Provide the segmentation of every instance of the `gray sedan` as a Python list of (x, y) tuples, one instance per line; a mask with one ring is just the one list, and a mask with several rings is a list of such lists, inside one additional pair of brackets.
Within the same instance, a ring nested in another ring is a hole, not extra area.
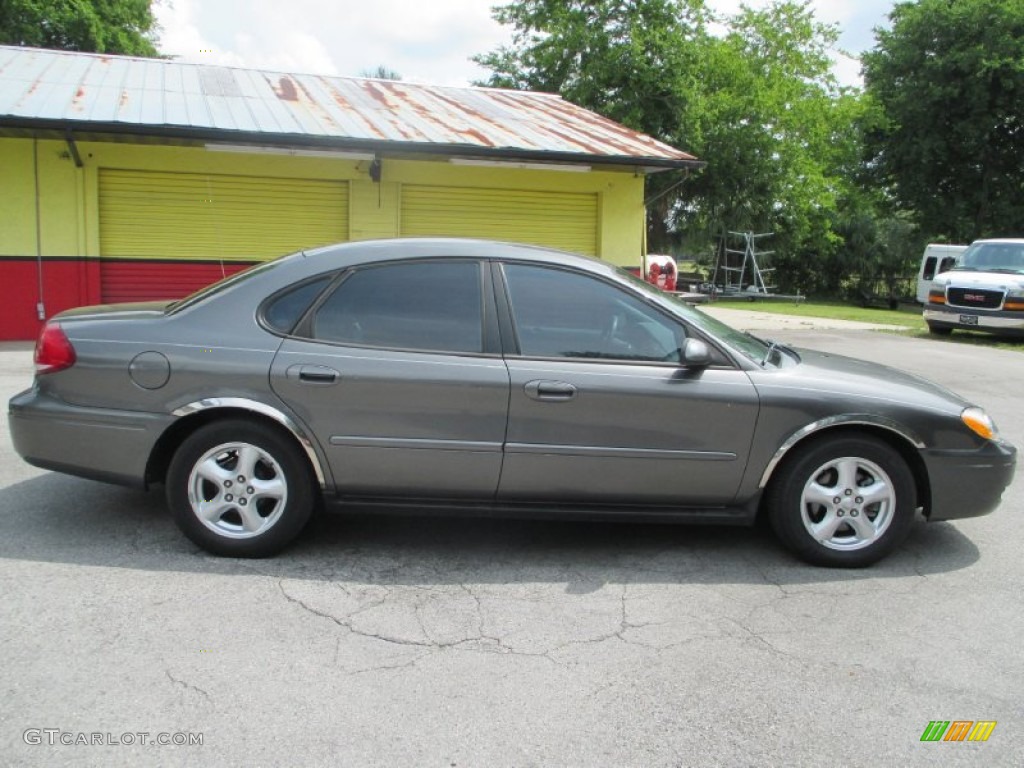
[(10, 424), (16, 451), (35, 466), (136, 486), (164, 483), (170, 509), (182, 531), (200, 547), (223, 556), (258, 557), (277, 553), (294, 539), (321, 505), (362, 512), (401, 510), (442, 514), (486, 514), (748, 524), (764, 514), (789, 550), (812, 564), (859, 567), (879, 560), (906, 538), (919, 509), (929, 521), (971, 517), (994, 510), (1013, 474), (1016, 454), (981, 408), (926, 380), (867, 362), (781, 346), (735, 331), (607, 263), (533, 247), (480, 241), (436, 239), (352, 243), (293, 254), (233, 276), (180, 302), (92, 307), (63, 312), (46, 324), (37, 343), (35, 384), (10, 401)]

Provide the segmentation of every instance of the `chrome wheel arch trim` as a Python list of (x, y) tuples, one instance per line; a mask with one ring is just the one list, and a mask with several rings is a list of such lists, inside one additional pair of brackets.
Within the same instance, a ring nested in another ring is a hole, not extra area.
[(926, 446), (925, 442), (917, 435), (908, 430), (902, 425), (886, 417), (862, 414), (850, 415), (830, 416), (811, 423), (791, 435), (775, 453), (762, 474), (758, 487), (761, 491), (765, 488), (778, 465), (786, 454), (801, 441), (813, 434), (823, 430), (839, 426), (866, 426), (886, 429), (899, 437), (919, 450), (923, 450)]
[(177, 417), (184, 417), (209, 410), (231, 408), (251, 411), (272, 419), (286, 428), (296, 439), (309, 459), (321, 489), (327, 488), (323, 467), (314, 447), (312, 439), (293, 418), (277, 408), (255, 400), (235, 397), (216, 397), (203, 399), (186, 404), (174, 410), (172, 414)]

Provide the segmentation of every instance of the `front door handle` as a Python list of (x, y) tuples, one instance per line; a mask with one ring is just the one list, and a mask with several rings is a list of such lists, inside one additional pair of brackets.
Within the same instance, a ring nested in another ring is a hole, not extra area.
[(525, 384), (524, 388), (526, 395), (532, 399), (548, 402), (561, 402), (571, 400), (577, 395), (577, 388), (573, 385), (566, 382), (547, 380), (534, 380)]
[(313, 365), (297, 365), (289, 368), (287, 374), (289, 378), (293, 377), (297, 378), (300, 383), (318, 385), (328, 385), (335, 384), (340, 377), (340, 373), (336, 370), (325, 366)]

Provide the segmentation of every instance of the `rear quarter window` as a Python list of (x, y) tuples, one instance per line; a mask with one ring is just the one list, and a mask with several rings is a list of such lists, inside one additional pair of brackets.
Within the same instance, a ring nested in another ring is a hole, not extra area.
[(334, 275), (326, 275), (291, 288), (271, 299), (264, 308), (263, 319), (267, 326), (276, 331), (287, 334), (291, 333), (307, 310), (321, 293), (333, 279)]

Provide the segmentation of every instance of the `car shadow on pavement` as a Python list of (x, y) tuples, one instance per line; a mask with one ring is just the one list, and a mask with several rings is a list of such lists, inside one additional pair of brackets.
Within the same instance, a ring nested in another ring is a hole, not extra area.
[(973, 565), (980, 556), (975, 544), (950, 523), (917, 524), (902, 548), (875, 567), (861, 570), (822, 569), (802, 564), (779, 547), (770, 532), (761, 528), (437, 517), (320, 515), (290, 548), (275, 558), (256, 560), (219, 559), (198, 549), (178, 531), (166, 510), (161, 488), (146, 492), (49, 473), (0, 489), (0, 558), (151, 571), (227, 574), (256, 574), (282, 579), (349, 582), (379, 585), (565, 583), (567, 592), (586, 593), (614, 583), (798, 584), (924, 576), (955, 571)]

